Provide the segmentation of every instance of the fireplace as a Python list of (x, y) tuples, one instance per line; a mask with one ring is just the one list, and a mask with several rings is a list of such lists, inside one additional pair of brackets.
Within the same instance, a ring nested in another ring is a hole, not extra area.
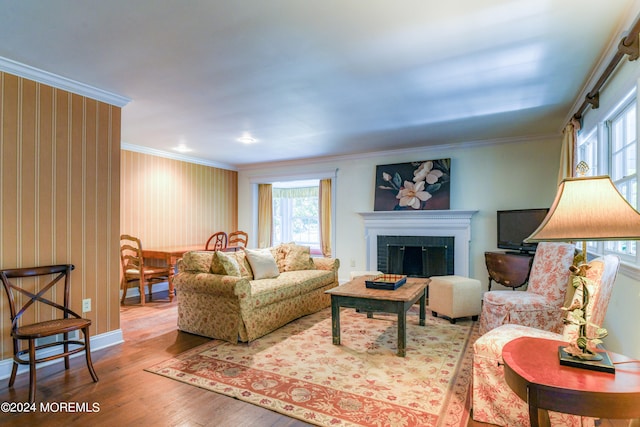
[(471, 216), (478, 211), (446, 210), (422, 210), (418, 211), (380, 211), (358, 213), (363, 217), (367, 252), (367, 270), (397, 273), (402, 262), (402, 275), (426, 277), (437, 275), (454, 275), (469, 276), (470, 260)]
[(402, 274), (411, 277), (429, 277), (439, 275), (451, 275), (454, 271), (454, 237), (416, 236), (377, 236), (377, 265), (379, 270), (385, 273)]

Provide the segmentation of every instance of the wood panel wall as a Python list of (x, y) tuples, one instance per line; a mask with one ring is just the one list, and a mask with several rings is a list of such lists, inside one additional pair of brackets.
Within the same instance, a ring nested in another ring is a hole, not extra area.
[(211, 234), (218, 231), (230, 232), (237, 229), (237, 172), (208, 166), (190, 163), (137, 152), (122, 150), (121, 159), (121, 232), (140, 237), (144, 248), (180, 245), (204, 245)]
[[(71, 301), (73, 310), (80, 313), (83, 298), (92, 298), (92, 310), (84, 315), (92, 320), (91, 334), (95, 335), (119, 329), (119, 295), (120, 146), (121, 108), (6, 73), (0, 72), (0, 269), (72, 262), (76, 267), (72, 275)], [(0, 291), (0, 355), (4, 360), (12, 354), (9, 315), (5, 293)], [(51, 312), (37, 312), (25, 320), (46, 320)]]

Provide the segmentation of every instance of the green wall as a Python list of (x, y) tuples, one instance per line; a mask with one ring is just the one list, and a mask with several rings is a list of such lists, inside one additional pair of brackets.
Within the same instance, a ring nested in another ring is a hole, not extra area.
[[(472, 220), (472, 236), (470, 250), (470, 276), (480, 280), (485, 291), (488, 284), (488, 275), (484, 260), (484, 251), (496, 250), (496, 210), (549, 207), (556, 193), (561, 139), (559, 135), (541, 140), (521, 140), (452, 145), (344, 157), (321, 161), (291, 162), (242, 169), (238, 175), (239, 194), (239, 228), (255, 231), (255, 220), (252, 214), (255, 210), (255, 194), (252, 183), (265, 177), (282, 177), (292, 179), (297, 176), (307, 177), (337, 170), (336, 193), (336, 238), (334, 255), (342, 261), (339, 273), (341, 281), (348, 280), (350, 271), (367, 270), (363, 220), (358, 212), (373, 211), (375, 165), (444, 158), (452, 158), (451, 209), (478, 210)], [(633, 325), (640, 324), (640, 288), (637, 280), (619, 273), (604, 326), (609, 329), (610, 336), (605, 339), (605, 345), (608, 349), (640, 359), (640, 336)], [(498, 284), (491, 289), (501, 289)]]

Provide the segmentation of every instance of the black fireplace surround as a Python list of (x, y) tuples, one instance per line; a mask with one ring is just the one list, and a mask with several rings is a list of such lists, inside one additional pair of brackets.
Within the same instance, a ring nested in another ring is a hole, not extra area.
[(454, 237), (424, 236), (377, 236), (377, 261), (378, 269), (384, 273), (393, 274), (402, 274), (412, 277), (428, 277), (440, 275), (454, 275)]

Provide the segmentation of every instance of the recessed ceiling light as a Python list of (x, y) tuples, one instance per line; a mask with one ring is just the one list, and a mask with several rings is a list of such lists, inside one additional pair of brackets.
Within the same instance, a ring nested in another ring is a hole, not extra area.
[(172, 149), (181, 153), (191, 152), (193, 150), (189, 148), (184, 144), (181, 144), (176, 147), (175, 147)]
[(257, 142), (257, 139), (253, 137), (246, 133), (244, 135), (236, 139), (238, 141), (245, 144), (251, 144)]

